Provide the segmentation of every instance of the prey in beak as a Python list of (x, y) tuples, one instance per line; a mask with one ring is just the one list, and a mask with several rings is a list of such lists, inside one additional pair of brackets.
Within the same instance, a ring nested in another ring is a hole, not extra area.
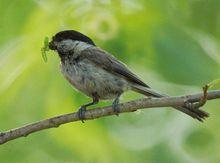
[(47, 62), (47, 52), (50, 50), (56, 50), (57, 48), (54, 42), (54, 40), (53, 40), (49, 42), (49, 38), (47, 37), (45, 37), (44, 41), (44, 45), (41, 49), (41, 53), (44, 61)]

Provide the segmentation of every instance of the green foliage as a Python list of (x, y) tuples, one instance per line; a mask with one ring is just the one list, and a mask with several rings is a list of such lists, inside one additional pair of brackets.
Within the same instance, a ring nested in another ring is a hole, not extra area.
[[(0, 130), (3, 131), (45, 118), (78, 110), (79, 106), (89, 101), (89, 98), (74, 90), (61, 74), (58, 67), (60, 61), (56, 53), (48, 51), (48, 42), (54, 34), (63, 29), (74, 29), (86, 34), (93, 38), (97, 45), (113, 54), (125, 63), (148, 84), (155, 89), (174, 95), (201, 91), (202, 85), (219, 78), (220, 74), (220, 25), (219, 18), (220, 0), (169, 0), (165, 1), (159, 0), (125, 0), (109, 1), (105, 0), (85, 1), (57, 0), (53, 1), (45, 0), (28, 0), (12, 1), (0, 0), (0, 11), (1, 16), (0, 31)], [(208, 102), (204, 107), (212, 115), (203, 125), (180, 113), (170, 109), (152, 109), (135, 113), (109, 117), (87, 122), (83, 124), (79, 122), (62, 126), (58, 128), (36, 133), (25, 138), (18, 139), (1, 146), (0, 157), (2, 162), (146, 162), (220, 162), (219, 147), (220, 132), (219, 127), (219, 101)], [(121, 101), (125, 101), (141, 97), (140, 95), (130, 92), (125, 94)], [(47, 64), (43, 62), (41, 57), (47, 62), (47, 53), (51, 54)], [(110, 104), (110, 102), (101, 102), (99, 106)], [(211, 85), (219, 83), (215, 80)], [(41, 50), (43, 40), (45, 45)]]

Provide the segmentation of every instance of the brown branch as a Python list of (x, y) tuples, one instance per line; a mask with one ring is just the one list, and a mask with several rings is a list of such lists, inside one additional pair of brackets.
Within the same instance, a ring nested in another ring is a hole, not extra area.
[[(79, 121), (78, 117), (77, 112), (73, 112), (75, 113), (66, 114), (47, 119), (43, 120), (17, 128), (4, 132), (0, 133), (0, 144), (3, 144), (11, 140), (21, 137), (25, 137), (32, 133), (46, 129), (51, 128), (58, 127), (63, 124), (72, 122)], [(200, 102), (204, 95), (203, 93), (199, 93), (199, 94), (188, 95), (184, 96), (173, 97), (155, 98), (144, 98), (124, 103), (119, 105), (120, 111), (122, 113), (135, 111), (139, 109), (150, 108), (159, 107), (180, 106), (184, 105), (186, 101), (193, 102)], [(98, 108), (90, 110), (88, 110), (85, 114), (85, 120), (89, 120), (98, 118), (106, 116), (114, 115), (115, 114), (111, 106), (107, 106), (107, 107)], [(220, 98), (220, 90), (214, 90), (216, 91), (211, 91), (207, 92), (207, 100), (210, 100)]]

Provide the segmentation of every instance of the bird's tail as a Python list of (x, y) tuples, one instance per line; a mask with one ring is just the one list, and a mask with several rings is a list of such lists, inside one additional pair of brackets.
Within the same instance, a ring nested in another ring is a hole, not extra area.
[[(206, 112), (202, 110), (198, 109), (190, 109), (184, 106), (184, 107), (179, 106), (177, 107), (172, 107), (192, 117), (193, 118), (198, 119), (196, 120), (202, 121), (207, 117), (210, 115)], [(133, 85), (132, 88), (133, 91), (140, 93), (147, 96), (151, 96), (159, 98), (165, 97), (169, 97), (169, 96), (165, 94), (159, 93), (155, 91), (150, 88), (145, 87), (143, 86), (137, 85)]]

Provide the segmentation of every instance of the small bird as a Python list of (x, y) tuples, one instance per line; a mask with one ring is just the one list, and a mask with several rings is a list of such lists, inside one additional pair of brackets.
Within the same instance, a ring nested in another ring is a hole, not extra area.
[[(147, 96), (155, 97), (159, 98), (168, 96), (164, 94), (158, 93), (152, 89), (146, 84), (123, 63), (117, 59), (109, 53), (96, 46), (92, 39), (85, 35), (77, 31), (73, 30), (66, 30), (57, 33), (52, 39), (49, 43), (49, 49), (57, 51), (61, 60), (61, 71), (65, 78), (78, 90), (82, 92), (93, 99), (92, 102), (86, 104), (81, 106), (78, 112), (79, 119), (84, 120), (85, 116), (86, 108), (89, 106), (97, 104), (101, 100), (114, 100), (112, 104), (112, 108), (117, 116), (120, 112), (119, 103), (119, 99), (122, 94), (127, 91), (130, 90), (140, 93)], [(176, 109), (200, 121), (208, 117), (208, 113), (199, 109), (193, 109), (187, 106), (182, 106), (180, 107), (173, 107)]]

